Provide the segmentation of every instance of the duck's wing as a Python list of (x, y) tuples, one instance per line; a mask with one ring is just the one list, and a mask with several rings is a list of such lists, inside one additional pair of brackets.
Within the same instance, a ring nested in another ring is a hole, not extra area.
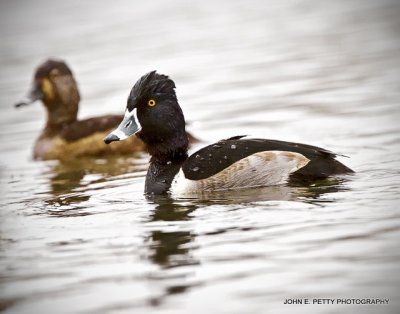
[(260, 152), (274, 151), (279, 152), (292, 152), (297, 153), (305, 157), (309, 160), (308, 164), (295, 172), (300, 175), (309, 177), (318, 178), (326, 177), (334, 173), (353, 172), (335, 159), (337, 154), (322, 148), (310, 145), (291, 142), (263, 139), (244, 139), (243, 136), (236, 136), (205, 147), (196, 152), (187, 159), (182, 167), (183, 172), (186, 178), (190, 180), (202, 180), (210, 177), (222, 171), (240, 160)]
[(68, 142), (75, 141), (94, 134), (98, 132), (105, 132), (110, 130), (116, 128), (123, 119), (123, 115), (106, 115), (99, 117), (95, 117), (77, 121), (64, 126), (60, 132), (60, 136)]

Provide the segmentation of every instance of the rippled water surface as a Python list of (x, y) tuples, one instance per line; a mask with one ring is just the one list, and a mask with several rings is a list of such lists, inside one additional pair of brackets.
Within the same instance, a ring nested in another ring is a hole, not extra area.
[[(0, 309), (7, 313), (340, 313), (400, 313), (400, 203), (400, 103), (400, 13), (398, 1), (200, 1), (68, 1), (41, 1), (1, 1), (0, 26), (0, 90), (1, 188), (0, 235)], [(82, 93), (80, 116), (85, 117), (107, 113), (122, 113), (130, 87), (145, 72), (155, 69), (172, 77), (191, 132), (203, 140), (194, 149), (232, 135), (246, 134), (318, 145), (351, 157), (339, 159), (355, 170), (357, 174), (335, 178), (307, 187), (277, 187), (204, 195), (195, 199), (144, 198), (143, 191), (147, 154), (128, 157), (72, 160), (68, 163), (31, 161), (31, 148), (44, 123), (44, 111), (40, 103), (18, 110), (11, 107), (28, 89), (34, 67), (50, 56), (66, 59), (74, 71)], [(283, 305), (286, 298), (388, 298), (390, 304), (381, 306), (323, 305)]]

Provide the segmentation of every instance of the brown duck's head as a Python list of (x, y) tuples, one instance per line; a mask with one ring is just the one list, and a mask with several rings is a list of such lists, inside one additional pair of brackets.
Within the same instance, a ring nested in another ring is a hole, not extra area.
[(63, 61), (59, 60), (49, 59), (37, 67), (33, 79), (31, 88), (25, 100), (24, 100), (14, 105), (18, 107), (30, 104), (38, 100), (42, 101), (47, 110), (47, 126), (54, 126), (70, 122), (76, 121), (80, 97), (77, 84), (70, 69)]

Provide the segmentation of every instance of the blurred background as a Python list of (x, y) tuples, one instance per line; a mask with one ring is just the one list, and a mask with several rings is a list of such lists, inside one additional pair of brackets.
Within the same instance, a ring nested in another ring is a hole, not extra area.
[[(34, 1), (0, 1), (0, 152), (0, 311), (7, 313), (231, 313), (337, 313), (347, 311), (363, 313), (399, 313), (400, 158), (400, 76), (400, 1), (318, 1), (160, 1), (62, 1), (38, 0)], [(240, 134), (314, 144), (348, 156), (339, 159), (355, 170), (355, 175), (304, 188), (277, 187), (239, 193), (224, 193), (197, 199), (166, 199), (148, 200), (142, 195), (148, 157), (144, 154), (118, 158), (79, 159), (65, 164), (56, 161), (34, 162), (31, 158), (32, 145), (45, 124), (45, 110), (39, 102), (17, 110), (12, 106), (27, 93), (36, 66), (50, 57), (64, 59), (73, 71), (81, 91), (80, 118), (124, 111), (129, 90), (140, 76), (152, 70), (169, 75), (177, 84), (177, 95), (192, 133), (202, 140), (194, 149), (226, 137)], [(308, 306), (283, 305), (285, 298), (389, 298), (387, 306), (350, 306), (330, 305)]]

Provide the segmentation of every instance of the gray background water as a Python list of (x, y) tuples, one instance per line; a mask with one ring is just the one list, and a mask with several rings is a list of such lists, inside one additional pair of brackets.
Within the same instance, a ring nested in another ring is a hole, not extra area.
[[(0, 214), (0, 309), (7, 313), (342, 313), (400, 313), (400, 259), (399, 239), (400, 235), (399, 189), (400, 183), (400, 83), (400, 18), (398, 1), (200, 1), (62, 1), (39, 0), (35, 1), (2, 1), (0, 13), (0, 124), (1, 155), (0, 164), (1, 209)], [(80, 117), (122, 112), (131, 86), (145, 72), (156, 69), (171, 76), (178, 86), (177, 93), (192, 132), (204, 140), (198, 147), (229, 136), (241, 134), (302, 142), (322, 146), (352, 158), (339, 158), (358, 173), (319, 186), (299, 189), (284, 187), (209, 195), (203, 199), (146, 200), (142, 193), (147, 159), (145, 154), (128, 158), (84, 159), (65, 164), (55, 162), (33, 162), (30, 157), (32, 145), (44, 124), (44, 111), (39, 103), (17, 111), (11, 106), (27, 91), (34, 67), (50, 56), (65, 59), (74, 71), (82, 93)], [(390, 298), (389, 306), (317, 305), (282, 305), (286, 298)]]

